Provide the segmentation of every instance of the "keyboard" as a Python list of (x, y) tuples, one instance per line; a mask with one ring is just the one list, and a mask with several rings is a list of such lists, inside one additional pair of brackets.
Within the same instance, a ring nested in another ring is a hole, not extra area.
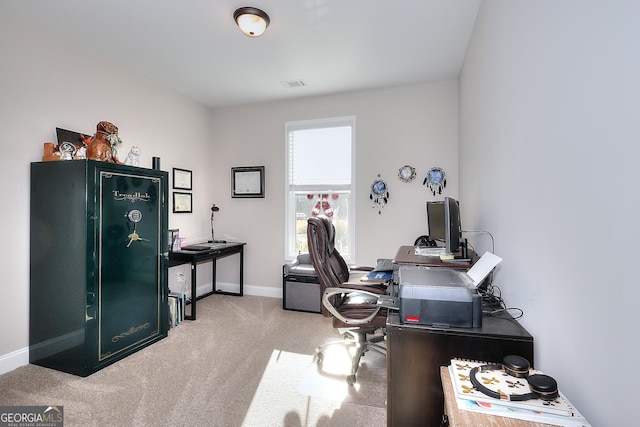
[(206, 244), (202, 244), (190, 245), (186, 246), (181, 250), (196, 251), (201, 251), (213, 249), (225, 245), (225, 243), (210, 243)]
[(393, 269), (393, 260), (391, 259), (378, 259), (377, 262), (376, 266), (373, 271), (392, 271)]
[(446, 248), (442, 247), (416, 247), (415, 251), (416, 255), (431, 256), (438, 256), (447, 255)]
[(211, 246), (199, 245), (188, 245), (181, 249), (183, 250), (196, 251), (200, 251), (207, 250), (211, 249)]

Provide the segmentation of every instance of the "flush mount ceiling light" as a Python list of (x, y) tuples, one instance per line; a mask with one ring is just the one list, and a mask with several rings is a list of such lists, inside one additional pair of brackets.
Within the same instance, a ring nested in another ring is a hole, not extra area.
[(233, 15), (236, 23), (242, 32), (249, 37), (259, 37), (264, 33), (270, 22), (269, 16), (263, 11), (257, 8), (251, 7), (243, 7), (236, 10)]

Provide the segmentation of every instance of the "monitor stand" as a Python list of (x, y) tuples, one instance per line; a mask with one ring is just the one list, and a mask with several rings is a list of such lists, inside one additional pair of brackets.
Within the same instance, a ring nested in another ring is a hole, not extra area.
[(468, 256), (468, 250), (467, 239), (465, 238), (461, 238), (460, 241), (460, 250), (461, 254), (460, 255), (456, 255), (454, 256), (454, 260), (465, 261), (470, 262), (471, 260)]

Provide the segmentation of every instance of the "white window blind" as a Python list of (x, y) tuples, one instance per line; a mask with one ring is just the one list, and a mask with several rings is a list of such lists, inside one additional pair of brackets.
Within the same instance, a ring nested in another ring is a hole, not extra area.
[(315, 187), (348, 186), (351, 182), (351, 126), (346, 126), (316, 129), (305, 129), (290, 131), (289, 136), (290, 140), (289, 147), (290, 151), (289, 156), (289, 182), (292, 189), (296, 188)]
[(348, 262), (354, 257), (352, 244), (354, 233), (353, 219), (354, 215), (354, 192), (352, 186), (354, 172), (355, 132), (355, 117), (343, 117), (338, 118), (286, 123), (286, 160), (287, 170), (286, 175), (285, 259), (292, 259), (298, 254), (307, 252), (306, 227), (308, 217), (322, 215), (328, 217), (336, 228), (335, 245)]

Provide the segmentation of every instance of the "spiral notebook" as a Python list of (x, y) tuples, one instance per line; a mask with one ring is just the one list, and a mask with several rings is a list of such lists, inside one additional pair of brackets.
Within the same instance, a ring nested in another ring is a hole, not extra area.
[[(527, 415), (526, 419), (538, 419), (542, 417), (549, 418), (544, 421), (550, 423), (549, 419), (555, 419), (557, 425), (580, 426), (589, 426), (587, 422), (560, 391), (556, 399), (549, 401), (538, 399), (532, 399), (524, 401), (514, 401), (491, 398), (475, 388), (470, 379), (470, 373), (473, 368), (489, 363), (453, 358), (449, 368), (456, 397), (462, 409), (469, 409), (475, 407), (478, 412), (486, 412), (495, 415), (503, 415), (510, 412), (515, 417)], [(526, 394), (531, 392), (526, 378), (516, 378), (508, 375), (501, 370), (491, 370), (477, 373), (477, 378), (490, 389), (506, 394)], [(530, 375), (542, 372), (531, 369)]]

